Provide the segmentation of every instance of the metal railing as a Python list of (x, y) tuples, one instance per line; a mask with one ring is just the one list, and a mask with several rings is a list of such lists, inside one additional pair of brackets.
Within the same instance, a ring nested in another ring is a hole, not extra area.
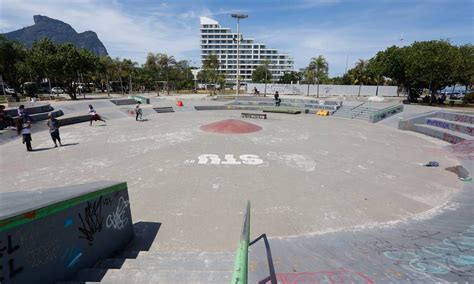
[(260, 235), (260, 236), (251, 242), (250, 241), (250, 201), (247, 201), (247, 207), (246, 212), (244, 218), (240, 239), (239, 246), (236, 253), (234, 266), (233, 273), (231, 281), (232, 284), (248, 284), (248, 248), (260, 240), (264, 240), (267, 259), (269, 270), (270, 275), (266, 278), (257, 283), (268, 283), (269, 280), (271, 284), (277, 284), (277, 280), (272, 258), (269, 242), (265, 234)]
[(369, 118), (369, 122), (370, 122), (374, 123), (384, 119), (393, 115), (397, 113), (402, 112), (404, 107), (403, 104), (397, 104), (399, 105), (390, 106), (386, 108), (379, 110), (373, 113)]

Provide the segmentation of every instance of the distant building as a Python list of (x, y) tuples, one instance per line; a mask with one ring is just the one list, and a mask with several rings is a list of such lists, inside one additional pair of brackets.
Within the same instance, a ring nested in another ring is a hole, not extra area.
[[(230, 28), (222, 28), (217, 21), (206, 17), (200, 17), (201, 53), (201, 61), (211, 54), (217, 54), (220, 63), (219, 72), (225, 75), (226, 82), (235, 84), (237, 69), (237, 33), (233, 33)], [(279, 53), (277, 49), (268, 48), (265, 44), (255, 42), (253, 38), (242, 38), (240, 45), (239, 60), (240, 78), (241, 82), (251, 82), (252, 72), (266, 60), (270, 60), (269, 68), (272, 74), (272, 81), (277, 82), (282, 75), (287, 71), (293, 71), (294, 67), (294, 60), (287, 54)]]

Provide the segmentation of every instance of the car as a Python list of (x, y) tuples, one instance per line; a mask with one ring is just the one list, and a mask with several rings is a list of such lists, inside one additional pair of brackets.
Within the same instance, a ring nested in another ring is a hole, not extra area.
[(38, 93), (50, 93), (50, 91), (49, 87), (41, 86), (38, 88)]
[(15, 90), (7, 85), (0, 85), (0, 95), (5, 95), (3, 94), (10, 95), (14, 95), (16, 94)]
[(53, 94), (63, 94), (64, 92), (64, 90), (62, 88), (58, 87), (53, 87), (51, 90)]

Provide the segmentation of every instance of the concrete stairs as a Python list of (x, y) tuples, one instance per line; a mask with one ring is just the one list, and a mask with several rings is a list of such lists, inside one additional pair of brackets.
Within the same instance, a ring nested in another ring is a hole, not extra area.
[(405, 121), (401, 121), (398, 128), (405, 130), (411, 130), (417, 132), (446, 141), (450, 143), (455, 144), (466, 140), (470, 140), (474, 139), (474, 115), (465, 113), (447, 112), (444, 111), (440, 112), (435, 112), (411, 118)]
[(350, 119), (352, 118), (352, 114), (351, 112), (353, 107), (349, 106), (344, 106), (344, 105), (338, 109), (333, 115), (334, 116), (339, 117), (350, 118)]
[(77, 283), (130, 283), (228, 283), (230, 280), (234, 263), (234, 253), (226, 252), (166, 252), (148, 251), (144, 252), (132, 251), (127, 251), (115, 257), (101, 260), (96, 263), (93, 268), (85, 269), (80, 270), (76, 276), (69, 281), (59, 282), (68, 284)]

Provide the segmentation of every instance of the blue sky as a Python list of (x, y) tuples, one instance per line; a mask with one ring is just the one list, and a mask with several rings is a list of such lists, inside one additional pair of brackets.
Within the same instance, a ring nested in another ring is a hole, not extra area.
[(404, 0), (393, 1), (383, 0), (338, 0), (238, 1), (182, 0), (168, 1), (146, 0), (131, 1), (119, 0), (0, 0), (0, 32), (12, 31), (33, 24), (33, 14), (40, 14), (61, 20), (70, 24), (79, 32), (90, 30), (96, 31), (112, 57), (126, 57), (143, 64), (148, 52), (173, 54), (177, 59), (191, 60), (192, 65), (199, 65), (199, 16), (207, 16), (219, 21), (221, 26), (235, 28), (237, 23), (229, 16), (234, 12), (243, 12), (249, 14), (249, 18), (242, 21), (241, 28), (246, 37), (251, 37), (269, 46), (291, 54), (294, 59), (296, 69), (306, 66), (312, 56), (323, 55), (328, 59), (331, 75), (341, 75), (345, 70), (347, 57), (349, 68), (359, 59), (368, 59), (378, 51), (395, 44), (400, 46), (410, 44), (414, 41), (438, 39), (448, 39), (455, 44), (474, 43), (474, 0), (432, 0), (428, 1)]

